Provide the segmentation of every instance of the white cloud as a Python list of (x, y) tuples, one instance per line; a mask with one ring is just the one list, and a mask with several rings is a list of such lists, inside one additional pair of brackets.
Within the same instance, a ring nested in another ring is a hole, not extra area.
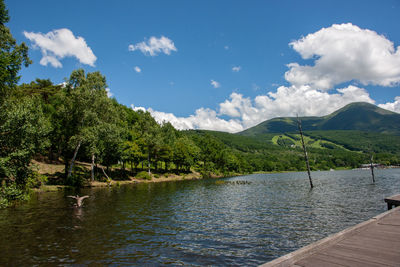
[(34, 48), (40, 48), (43, 56), (39, 63), (45, 66), (49, 64), (56, 68), (62, 67), (60, 60), (66, 57), (74, 57), (79, 60), (80, 63), (93, 66), (97, 59), (83, 37), (75, 37), (73, 33), (68, 29), (64, 28), (62, 29), (54, 30), (46, 34), (23, 31), (24, 36), (33, 43)]
[[(150, 108), (146, 109), (142, 107), (137, 108), (131, 107), (135, 109), (147, 110), (155, 117), (158, 122), (169, 121), (172, 125), (178, 129), (202, 129), (233, 132), (238, 132), (258, 124), (266, 120), (277, 117), (286, 116), (296, 116), (297, 113), (301, 116), (319, 116), (326, 115), (352, 102), (365, 102), (374, 103), (365, 89), (354, 86), (338, 89), (336, 93), (332, 94), (314, 89), (308, 86), (302, 86), (299, 88), (295, 86), (286, 87), (281, 85), (276, 92), (257, 96), (253, 100), (238, 93), (231, 93), (230, 98), (219, 104), (219, 112), (210, 109), (202, 108), (196, 110), (195, 114), (188, 117), (177, 117), (173, 114), (156, 111)], [(232, 117), (229, 119), (222, 119), (221, 116)]]
[(210, 82), (213, 87), (215, 88), (219, 88), (221, 86), (220, 83), (214, 80), (210, 80), (212, 81)]
[(113, 95), (113, 93), (111, 93), (110, 88), (106, 88), (105, 91), (106, 89), (107, 95), (110, 99)]
[[(292, 42), (291, 46), (305, 59), (315, 59), (315, 66), (302, 66), (298, 63), (289, 64), (289, 71), (285, 73), (285, 78), (292, 84), (288, 86), (279, 86), (276, 90), (263, 95), (259, 95), (252, 99), (237, 93), (232, 93), (229, 98), (220, 104), (217, 110), (202, 108), (196, 110), (195, 114), (188, 117), (177, 117), (170, 113), (164, 113), (148, 109), (158, 121), (168, 120), (179, 129), (203, 129), (236, 132), (249, 128), (271, 118), (286, 116), (321, 116), (329, 114), (353, 102), (363, 102), (374, 103), (366, 89), (353, 85), (349, 85), (343, 88), (331, 89), (339, 84), (345, 82), (357, 81), (362, 84), (374, 84), (384, 86), (392, 86), (400, 82), (400, 49), (395, 50), (393, 43), (375, 32), (369, 30), (365, 30), (351, 24), (342, 24), (324, 28), (299, 40)], [(400, 95), (390, 102), (378, 106), (400, 113)], [(220, 84), (212, 79), (211, 83), (216, 89)]]
[(142, 72), (140, 71), (142, 71), (140, 67), (136, 66), (134, 68), (135, 72), (140, 73)]
[(364, 85), (371, 84), (385, 86), (394, 86), (400, 82), (400, 48), (395, 49), (394, 44), (382, 35), (367, 29), (362, 29), (357, 26), (348, 23), (339, 25), (335, 24), (328, 28), (323, 28), (315, 33), (309, 34), (305, 37), (290, 43), (291, 47), (299, 53), (303, 59), (315, 59), (315, 64), (312, 66), (295, 63), (288, 64), (289, 70), (285, 74), (286, 80), (295, 85), (309, 85), (317, 89), (327, 90), (341, 83), (354, 80), (358, 81)]
[(231, 48), (227, 45), (225, 45), (224, 48), (225, 50), (229, 50)]
[(176, 117), (175, 114), (156, 111), (151, 108), (137, 107), (131, 105), (132, 109), (136, 110), (149, 111), (159, 124), (165, 121), (170, 122), (174, 127), (181, 130), (190, 129), (196, 129), (215, 130), (220, 131), (235, 132), (242, 131), (243, 127), (239, 121), (231, 119), (229, 120), (225, 120), (217, 117), (217, 113), (213, 110), (206, 108), (201, 108), (196, 110), (195, 114), (188, 117)]
[(145, 55), (156, 56), (160, 53), (163, 53), (167, 55), (170, 55), (172, 51), (177, 51), (177, 48), (175, 46), (173, 41), (166, 37), (162, 36), (159, 39), (153, 36), (146, 42), (142, 42), (135, 44), (131, 44), (128, 46), (128, 50), (131, 51), (139, 50), (140, 51)]
[(243, 95), (236, 93), (232, 93), (229, 100), (219, 104), (219, 114), (237, 118), (245, 129), (256, 125), (266, 120), (277, 117), (286, 116), (296, 116), (297, 113), (301, 116), (319, 116), (326, 115), (352, 102), (365, 102), (374, 103), (365, 89), (352, 86), (340, 89), (337, 89), (337, 93), (331, 94), (313, 89), (308, 86), (303, 86), (299, 87), (293, 86), (288, 87), (282, 86), (275, 92), (271, 92), (266, 95), (260, 95), (255, 97), (253, 101), (249, 98), (243, 97)]
[(232, 69), (233, 72), (239, 72), (241, 70), (241, 66), (234, 66)]
[(400, 96), (396, 96), (394, 100), (394, 102), (390, 102), (383, 104), (377, 105), (380, 107), (384, 109), (386, 109), (395, 112), (400, 113)]

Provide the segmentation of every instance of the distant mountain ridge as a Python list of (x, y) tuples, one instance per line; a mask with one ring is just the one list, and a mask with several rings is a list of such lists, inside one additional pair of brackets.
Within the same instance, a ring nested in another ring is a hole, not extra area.
[[(302, 124), (303, 131), (340, 130), (351, 130), (382, 133), (400, 135), (400, 114), (380, 108), (372, 104), (363, 102), (356, 102), (347, 105), (344, 107), (326, 116), (318, 117), (314, 116), (310, 117), (300, 117)], [(255, 136), (270, 133), (279, 133), (294, 132), (298, 131), (297, 124), (297, 119), (294, 117), (280, 117), (265, 121), (253, 127), (243, 131), (237, 134), (248, 136)]]

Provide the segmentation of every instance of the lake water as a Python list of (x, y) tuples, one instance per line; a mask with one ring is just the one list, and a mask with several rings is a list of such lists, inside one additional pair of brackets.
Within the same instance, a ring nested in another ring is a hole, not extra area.
[[(27, 203), (16, 208), (0, 210), (0, 266), (69, 264), (141, 265), (259, 265), (348, 227), (370, 218), (386, 210), (383, 198), (400, 192), (400, 169), (376, 170), (376, 185), (371, 184), (370, 171), (348, 171), (312, 172), (315, 189), (310, 190), (306, 173), (260, 174), (230, 178), (219, 180), (204, 180), (133, 185), (109, 188), (83, 189), (79, 192), (58, 192), (37, 194)], [(81, 209), (73, 208), (73, 200), (65, 196), (74, 193), (90, 195)]]

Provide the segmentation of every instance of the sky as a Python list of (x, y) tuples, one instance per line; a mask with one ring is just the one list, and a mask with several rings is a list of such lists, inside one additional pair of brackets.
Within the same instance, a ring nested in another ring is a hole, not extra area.
[(350, 103), (364, 101), (400, 113), (400, 0), (366, 1), (339, 0), (313, 1), (309, 0), (257, 1), (212, 0), (174, 1), (74, 0), (64, 1), (42, 0), (5, 0), (11, 19), (7, 25), (18, 43), (25, 42), (30, 48), (29, 55), (33, 62), (29, 67), (22, 69), (20, 83), (29, 83), (37, 78), (50, 79), (56, 84), (63, 83), (74, 69), (83, 68), (87, 72), (99, 71), (106, 76), (109, 96), (116, 98), (118, 102), (136, 110), (140, 109), (149, 111), (159, 122), (170, 121), (177, 129), (202, 129), (232, 132), (239, 132), (274, 117), (291, 116), (324, 116)]

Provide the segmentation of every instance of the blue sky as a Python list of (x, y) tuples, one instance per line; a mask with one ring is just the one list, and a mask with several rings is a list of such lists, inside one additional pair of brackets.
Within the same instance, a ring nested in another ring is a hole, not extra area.
[(160, 121), (169, 120), (179, 129), (196, 128), (236, 132), (277, 116), (310, 115), (325, 115), (351, 102), (366, 101), (394, 111), (400, 112), (400, 66), (400, 30), (400, 1), (395, 1), (162, 1), (53, 1), (5, 0), (11, 19), (7, 25), (18, 42), (25, 42), (31, 47), (29, 54), (34, 63), (21, 71), (21, 82), (29, 82), (37, 78), (49, 78), (55, 83), (61, 83), (75, 68), (83, 68), (89, 72), (98, 70), (106, 76), (111, 93), (122, 104), (148, 110)]

